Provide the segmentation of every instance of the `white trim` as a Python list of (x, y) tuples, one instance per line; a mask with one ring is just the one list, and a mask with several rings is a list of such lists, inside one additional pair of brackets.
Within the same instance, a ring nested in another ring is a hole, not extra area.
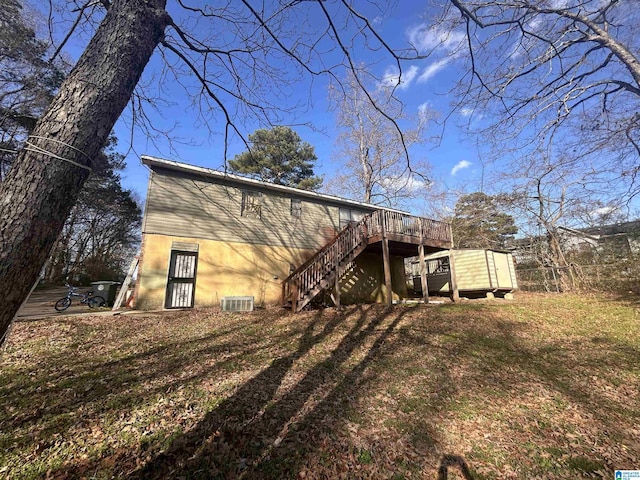
[(226, 173), (211, 169), (192, 165), (180, 162), (158, 158), (142, 154), (141, 159), (142, 163), (153, 169), (153, 167), (161, 167), (189, 173), (193, 173), (202, 175), (216, 179), (223, 180), (245, 185), (292, 194), (297, 196), (327, 201), (339, 204), (365, 208), (372, 211), (379, 210), (383, 210), (408, 215), (412, 215), (408, 212), (399, 210), (352, 200), (345, 199), (340, 197), (270, 183), (237, 175)]

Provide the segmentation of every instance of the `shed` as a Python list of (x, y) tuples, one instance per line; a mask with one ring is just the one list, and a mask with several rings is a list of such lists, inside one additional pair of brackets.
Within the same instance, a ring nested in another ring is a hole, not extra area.
[[(466, 295), (479, 295), (489, 293), (505, 294), (517, 289), (517, 282), (512, 253), (502, 251), (478, 249), (459, 249), (435, 253), (425, 256), (425, 260), (427, 268), (427, 281), (429, 294), (442, 294), (447, 295), (452, 293), (451, 270), (451, 262), (453, 262), (456, 283), (459, 293)], [(419, 261), (415, 260), (412, 265), (414, 288), (418, 293), (422, 291), (420, 276)]]

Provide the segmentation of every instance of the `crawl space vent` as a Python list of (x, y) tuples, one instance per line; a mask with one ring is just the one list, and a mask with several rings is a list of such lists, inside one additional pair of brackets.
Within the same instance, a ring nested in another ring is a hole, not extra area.
[(224, 311), (253, 311), (254, 307), (254, 296), (228, 296), (222, 298), (221, 303), (221, 309)]

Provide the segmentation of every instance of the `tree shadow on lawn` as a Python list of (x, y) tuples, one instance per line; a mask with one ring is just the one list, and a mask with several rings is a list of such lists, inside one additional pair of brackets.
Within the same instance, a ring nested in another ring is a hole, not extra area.
[[(9, 440), (13, 449), (33, 442), (32, 425), (40, 432), (41, 449), (53, 442), (52, 434), (64, 437), (69, 429), (94, 422), (105, 413), (115, 416), (120, 412), (129, 412), (154, 397), (206, 378), (214, 378), (240, 359), (259, 354), (266, 346), (266, 338), (261, 342), (254, 339), (237, 339), (237, 335), (253, 325), (260, 326), (265, 320), (263, 316), (248, 321), (244, 317), (234, 325), (186, 340), (169, 341), (157, 346), (140, 345), (134, 353), (102, 352), (108, 358), (119, 354), (116, 360), (98, 361), (89, 353), (93, 347), (100, 348), (101, 336), (95, 337), (95, 345), (83, 345), (85, 352), (72, 356), (69, 347), (36, 361), (37, 369), (30, 363), (3, 376), (0, 386), (0, 396), (7, 407), (19, 410), (18, 414), (0, 418), (4, 432), (25, 432), (14, 436)], [(72, 339), (85, 337), (79, 331), (92, 326), (75, 320), (60, 320), (60, 324), (70, 327), (64, 336)], [(275, 338), (281, 342), (293, 341), (299, 330), (294, 329)], [(210, 361), (197, 362), (206, 359)]]
[[(81, 371), (83, 363), (77, 363), (72, 391), (80, 394), (68, 404), (55, 396), (67, 392), (52, 375), (44, 397), (53, 401), (44, 410), (49, 414), (64, 411), (65, 405), (79, 412), (88, 404), (100, 409), (100, 393), (81, 393), (82, 386), (102, 375), (111, 375), (116, 367), (130, 385), (115, 385), (115, 415), (145, 401), (144, 396), (220, 375), (227, 360), (234, 361), (269, 347), (269, 342), (288, 342), (292, 346), (205, 414), (195, 426), (173, 438), (164, 452), (155, 450), (117, 451), (116, 467), (101, 466), (102, 458), (85, 461), (77, 459), (53, 472), (62, 477), (81, 477), (84, 472), (106, 470), (119, 477), (142, 478), (294, 478), (305, 470), (312, 479), (314, 470), (330, 476), (391, 478), (398, 473), (406, 477), (423, 478), (424, 470), (436, 472), (444, 441), (438, 425), (440, 411), (453, 409), (457, 399), (479, 397), (495, 402), (531, 391), (539, 384), (592, 415), (595, 429), (616, 429), (611, 418), (638, 420), (638, 405), (610, 395), (589, 383), (593, 372), (604, 380), (613, 369), (632, 369), (640, 363), (638, 350), (605, 337), (587, 347), (575, 339), (536, 338), (535, 325), (509, 320), (507, 311), (468, 308), (439, 310), (424, 308), (385, 310), (379, 307), (360, 306), (338, 313), (330, 309), (299, 317), (301, 325), (259, 338), (257, 342), (232, 340), (236, 325), (189, 341), (163, 345), (99, 365), (94, 372)], [(380, 392), (380, 382), (403, 382), (405, 377), (421, 381), (396, 395), (401, 400), (419, 399), (420, 409), (405, 416), (412, 424), (402, 437), (393, 438), (416, 454), (410, 461), (405, 449), (395, 457), (383, 440), (360, 444), (350, 430), (369, 394)], [(313, 348), (321, 348), (330, 336), (337, 344), (317, 358), (311, 355)], [(196, 358), (206, 363), (194, 372), (175, 378), (181, 369), (189, 368)], [(526, 456), (529, 452), (514, 446), (513, 456)], [(13, 390), (8, 401), (18, 401), (19, 392)], [(143, 466), (136, 469), (137, 462), (149, 455)], [(226, 361), (215, 360), (223, 352), (227, 353)], [(622, 443), (630, 441), (626, 434), (620, 434)], [(414, 375), (409, 370), (418, 366), (421, 370)], [(549, 432), (536, 432), (538, 440)], [(187, 347), (189, 354), (179, 354)]]
[[(505, 314), (502, 319), (479, 316), (459, 330), (454, 329), (454, 340), (441, 346), (443, 357), (457, 358), (458, 373), (454, 381), (460, 386), (459, 395), (475, 402), (478, 417), (486, 413), (481, 410), (485, 401), (511, 404), (522, 408), (522, 423), (533, 421), (525, 427), (538, 452), (544, 452), (548, 444), (554, 444), (558, 456), (569, 457), (562, 461), (567, 474), (579, 475), (597, 473), (597, 468), (608, 469), (612, 474), (614, 468), (640, 457), (640, 443), (633, 431), (633, 425), (640, 424), (639, 380), (640, 350), (626, 343), (624, 339), (597, 336), (545, 338), (535, 330), (535, 325), (508, 320)], [(522, 433), (518, 416), (504, 420), (517, 434)], [(515, 450), (524, 458), (529, 452), (521, 445)], [(580, 459), (589, 459), (591, 466), (580, 467)], [(404, 332), (416, 342), (421, 337), (412, 332)], [(529, 403), (539, 395), (536, 401), (550, 402), (546, 405)], [(572, 424), (572, 416), (578, 420), (580, 424)], [(577, 448), (574, 438), (582, 438)], [(509, 463), (517, 462), (517, 458), (510, 458)]]
[[(629, 414), (638, 413), (621, 398), (617, 399), (602, 396), (592, 388), (593, 375), (601, 373), (603, 378), (622, 369), (635, 370), (640, 363), (640, 350), (618, 339), (597, 336), (580, 338), (540, 338), (532, 340), (536, 336), (535, 327), (522, 322), (512, 321), (507, 319), (477, 317), (455, 332), (455, 340), (445, 347), (443, 354), (458, 358), (469, 366), (466, 370), (469, 380), (473, 379), (475, 385), (498, 386), (506, 392), (529, 381), (535, 381), (567, 396), (597, 416), (612, 409)], [(405, 335), (416, 343), (422, 337), (406, 330)], [(428, 328), (421, 335), (432, 335), (437, 333)]]
[[(313, 323), (301, 336), (297, 350), (285, 357), (274, 360), (270, 366), (241, 387), (235, 394), (206, 415), (194, 428), (175, 440), (169, 448), (131, 476), (131, 478), (165, 478), (179, 475), (188, 478), (294, 478), (309, 455), (317, 454), (317, 443), (341, 423), (359, 394), (364, 372), (373, 360), (390, 348), (386, 343), (403, 316), (403, 312), (389, 313), (383, 310), (373, 311), (360, 307), (333, 317), (318, 334), (313, 334)], [(276, 400), (276, 393), (290, 368), (340, 324), (346, 316), (356, 314), (357, 318), (354, 325), (325, 359), (311, 367), (293, 387)], [(349, 369), (353, 354), (370, 340), (374, 341), (362, 359)], [(321, 399), (314, 406), (306, 407), (309, 401), (318, 395)], [(347, 368), (346, 373), (338, 375), (334, 372)], [(324, 458), (329, 464), (335, 459)]]

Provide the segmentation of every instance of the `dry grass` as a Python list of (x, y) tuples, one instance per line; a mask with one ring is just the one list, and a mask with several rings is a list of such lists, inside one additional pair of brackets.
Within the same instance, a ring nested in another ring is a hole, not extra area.
[[(519, 295), (515, 301), (478, 302), (386, 310), (379, 306), (350, 307), (344, 312), (329, 310), (290, 315), (275, 309), (244, 315), (205, 311), (129, 317), (73, 317), (18, 323), (0, 360), (0, 476), (11, 478), (350, 478), (394, 479), (425, 478), (458, 478), (495, 479), (513, 478), (570, 479), (586, 477), (613, 478), (613, 469), (640, 468), (640, 316), (637, 306), (627, 301), (601, 297)], [(464, 462), (471, 473), (462, 474)]]

